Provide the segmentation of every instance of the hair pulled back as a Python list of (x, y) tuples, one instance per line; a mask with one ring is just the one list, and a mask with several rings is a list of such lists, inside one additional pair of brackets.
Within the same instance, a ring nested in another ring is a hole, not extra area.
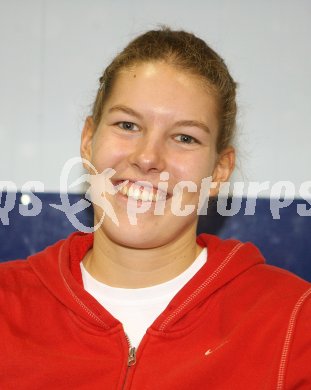
[(104, 104), (110, 93), (114, 83), (120, 71), (145, 62), (163, 61), (179, 69), (200, 77), (206, 84), (214, 95), (217, 100), (218, 106), (218, 111), (219, 129), (217, 141), (217, 153), (229, 146), (232, 141), (235, 132), (237, 107), (236, 102), (236, 84), (230, 74), (222, 58), (201, 39), (191, 33), (183, 31), (175, 31), (165, 27), (159, 30), (151, 30), (139, 36), (129, 43), (122, 52), (118, 54), (104, 72), (100, 79), (100, 86), (93, 106), (92, 115), (94, 122), (96, 128), (101, 119)]

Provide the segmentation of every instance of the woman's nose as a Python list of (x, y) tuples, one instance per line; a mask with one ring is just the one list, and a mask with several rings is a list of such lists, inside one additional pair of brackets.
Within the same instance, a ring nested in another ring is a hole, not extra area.
[(165, 160), (164, 145), (158, 140), (154, 139), (154, 137), (141, 137), (137, 142), (132, 152), (129, 157), (129, 161), (131, 165), (136, 167), (143, 173), (153, 173), (162, 172), (165, 168)]

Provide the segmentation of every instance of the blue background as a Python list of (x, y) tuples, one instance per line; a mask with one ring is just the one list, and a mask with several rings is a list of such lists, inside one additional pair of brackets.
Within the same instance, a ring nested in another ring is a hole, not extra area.
[[(297, 199), (291, 205), (280, 210), (280, 219), (273, 219), (270, 209), (270, 199), (257, 199), (256, 211), (254, 216), (244, 216), (246, 199), (243, 199), (241, 210), (236, 215), (224, 218), (218, 214), (216, 208), (216, 202), (212, 203), (208, 210), (208, 215), (199, 217), (198, 233), (205, 232), (215, 234), (223, 238), (234, 238), (244, 241), (251, 241), (259, 247), (266, 259), (267, 263), (287, 269), (306, 279), (311, 281), (311, 217), (297, 215), (297, 204), (306, 204), (307, 209), (310, 209), (310, 204), (303, 200)], [(56, 193), (38, 193), (34, 194), (42, 201), (42, 212), (36, 216), (20, 216), (19, 209), (21, 193), (17, 193), (15, 205), (8, 215), (10, 224), (4, 225), (0, 220), (0, 262), (20, 258), (24, 258), (67, 236), (75, 230), (67, 218), (65, 213), (50, 206), (50, 204), (61, 204), (60, 195)], [(87, 226), (91, 226), (93, 217), (91, 207), (77, 214), (78, 219)], [(69, 198), (71, 204), (75, 203), (84, 196), (71, 194)], [(2, 193), (0, 207), (4, 207), (7, 194)]]

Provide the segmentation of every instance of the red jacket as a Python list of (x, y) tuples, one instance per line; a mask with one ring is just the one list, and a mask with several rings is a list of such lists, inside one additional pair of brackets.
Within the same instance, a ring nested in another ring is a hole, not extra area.
[(204, 389), (222, 390), (311, 389), (311, 288), (310, 284), (283, 270), (266, 265), (259, 251), (252, 245), (230, 240), (223, 241), (214, 236), (202, 235), (198, 238), (199, 245), (208, 246), (208, 261), (176, 296), (148, 330), (137, 350), (136, 359), (128, 364), (129, 346), (121, 324), (113, 317), (91, 296), (83, 289), (79, 263), (88, 249), (92, 246), (93, 236), (78, 233), (25, 260), (0, 264), (0, 388), (5, 390), (44, 389), (62, 390), (123, 389), (161, 390)]

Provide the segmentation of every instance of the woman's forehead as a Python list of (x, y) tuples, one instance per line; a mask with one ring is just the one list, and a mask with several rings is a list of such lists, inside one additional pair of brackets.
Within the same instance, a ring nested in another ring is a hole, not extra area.
[(180, 70), (169, 64), (161, 62), (149, 62), (135, 65), (122, 70), (118, 75), (114, 83), (107, 103), (107, 107), (111, 107), (111, 105), (132, 105), (142, 108), (152, 107), (157, 112), (162, 113), (170, 111), (202, 116), (205, 117), (208, 112), (213, 113), (216, 111), (217, 101), (213, 93), (206, 86), (198, 76)]

